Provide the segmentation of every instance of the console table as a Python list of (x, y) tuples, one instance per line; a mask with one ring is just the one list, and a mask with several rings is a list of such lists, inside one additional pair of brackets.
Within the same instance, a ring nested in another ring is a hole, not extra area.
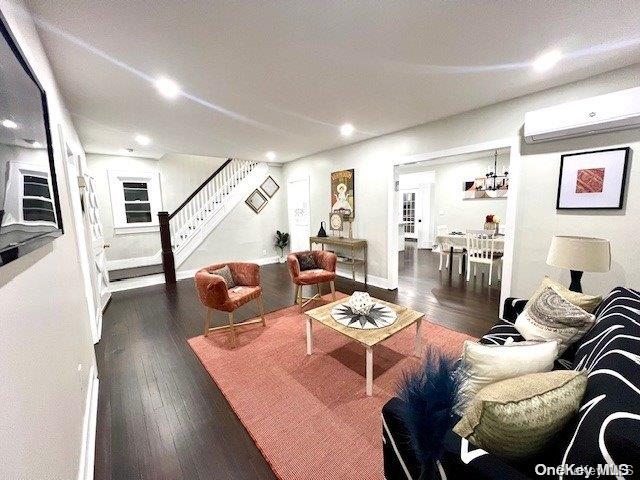
[[(338, 263), (350, 265), (353, 279), (355, 282), (355, 273), (357, 267), (362, 267), (363, 271), (365, 288), (367, 285), (367, 241), (363, 239), (359, 239), (333, 236), (321, 237), (313, 236), (309, 238), (310, 250), (313, 249), (313, 244), (319, 244), (324, 251), (325, 245), (347, 249), (350, 253), (350, 257), (340, 256), (337, 252), (338, 259)], [(362, 250), (362, 257), (358, 259), (357, 253)]]

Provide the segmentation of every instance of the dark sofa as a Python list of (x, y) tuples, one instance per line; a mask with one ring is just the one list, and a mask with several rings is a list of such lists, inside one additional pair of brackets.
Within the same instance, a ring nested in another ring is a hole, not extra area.
[[(475, 446), (451, 431), (447, 433), (444, 442), (444, 454), (434, 478), (447, 479), (474, 479), (585, 478), (587, 473), (594, 478), (640, 478), (640, 292), (618, 286), (608, 294), (595, 311), (596, 323), (583, 339), (568, 350), (556, 363), (555, 368), (587, 369), (589, 373), (587, 387), (578, 415), (554, 440), (543, 453), (521, 464), (512, 464)], [(422, 470), (421, 464), (411, 446), (406, 426), (403, 419), (403, 402), (397, 397), (391, 399), (383, 408), (383, 449), (385, 478), (389, 480), (420, 479)], [(516, 341), (523, 340), (512, 324), (526, 304), (526, 300), (510, 298), (505, 301), (503, 318), (478, 341), (487, 344), (503, 344), (510, 336)], [(564, 473), (557, 469), (561, 465), (566, 465)]]

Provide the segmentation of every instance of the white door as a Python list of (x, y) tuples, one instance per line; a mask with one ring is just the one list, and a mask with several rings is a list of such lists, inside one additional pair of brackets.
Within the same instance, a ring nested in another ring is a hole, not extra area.
[(431, 185), (426, 184), (417, 188), (401, 190), (401, 219), (404, 223), (404, 237), (417, 240), (417, 248), (427, 248), (430, 246), (429, 241), (431, 198)]
[(289, 227), (290, 239), (290, 251), (292, 252), (309, 250), (310, 223), (309, 177), (287, 181), (287, 203)]
[(419, 190), (417, 189), (407, 189), (401, 191), (401, 219), (404, 224), (404, 228), (405, 238), (416, 239), (418, 238), (418, 219), (419, 213), (417, 209), (419, 206), (420, 202), (418, 202)]
[(82, 175), (86, 186), (82, 191), (82, 197), (85, 228), (90, 249), (89, 254), (93, 272), (93, 285), (94, 295), (96, 299), (97, 317), (101, 323), (102, 313), (110, 298), (109, 280), (106, 260), (105, 249), (110, 246), (104, 243), (103, 230), (100, 218), (95, 190), (95, 180), (85, 167)]

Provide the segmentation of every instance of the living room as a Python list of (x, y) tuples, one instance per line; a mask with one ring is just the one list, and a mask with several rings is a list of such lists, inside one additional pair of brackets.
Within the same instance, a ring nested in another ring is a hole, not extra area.
[[(3, 203), (0, 232), (0, 299), (5, 307), (2, 337), (3, 418), (0, 451), (2, 478), (283, 478), (582, 478), (600, 473), (632, 479), (640, 467), (637, 395), (640, 282), (634, 244), (640, 233), (639, 169), (633, 157), (640, 147), (640, 39), (636, 36), (638, 1), (545, 4), (526, 2), (445, 4), (433, 2), (233, 2), (60, 2), (0, 0), (3, 40), (0, 164)], [(429, 213), (416, 214), (416, 196), (433, 190)]]

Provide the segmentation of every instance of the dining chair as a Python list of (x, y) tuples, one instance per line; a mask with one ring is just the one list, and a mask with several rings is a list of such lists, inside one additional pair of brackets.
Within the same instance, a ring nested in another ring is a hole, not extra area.
[[(445, 268), (449, 269), (452, 262), (451, 255), (452, 251), (454, 255), (459, 255), (458, 269), (459, 275), (462, 274), (462, 267), (464, 260), (465, 251), (464, 247), (458, 246), (445, 239), (439, 241), (438, 245), (439, 247), (439, 270), (442, 271), (443, 259), (445, 259)], [(449, 235), (452, 231), (448, 225), (438, 225), (436, 228), (438, 237)]]
[(488, 279), (488, 284), (492, 285), (492, 277), (494, 264), (497, 263), (497, 275), (499, 282), (501, 278), (502, 261), (503, 253), (495, 251), (495, 241), (494, 234), (489, 233), (485, 230), (469, 230), (466, 235), (467, 265), (467, 273), (466, 271), (467, 282), (470, 281), (471, 269), (472, 263), (474, 270), (474, 277), (477, 273), (477, 265), (489, 265)]

